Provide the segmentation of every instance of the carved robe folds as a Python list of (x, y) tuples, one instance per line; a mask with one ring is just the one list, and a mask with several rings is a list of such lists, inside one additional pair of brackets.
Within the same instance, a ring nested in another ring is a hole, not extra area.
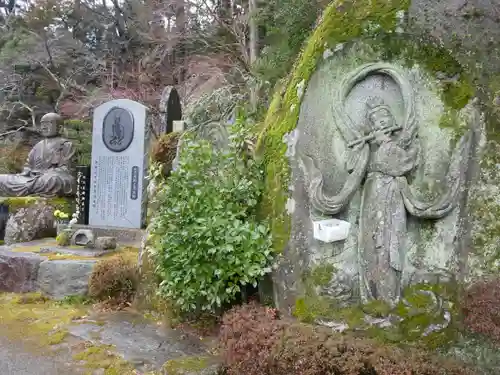
[(73, 144), (68, 140), (61, 138), (48, 138), (36, 144), (29, 154), (26, 166), (23, 173), (10, 175), (8, 174), (0, 175), (0, 196), (8, 197), (36, 196), (44, 197), (67, 196), (73, 195), (76, 191), (76, 181), (70, 170), (71, 160), (75, 152)]
[[(445, 191), (441, 191), (437, 198), (422, 202), (414, 192), (408, 178), (419, 165), (422, 155), (418, 134), (419, 124), (416, 116), (414, 92), (403, 71), (397, 67), (384, 63), (374, 63), (361, 66), (347, 75), (341, 83), (334, 101), (334, 121), (346, 145), (346, 162), (347, 178), (337, 195), (324, 194), (322, 173), (316, 168), (313, 158), (301, 155), (309, 175), (309, 193), (312, 207), (323, 215), (336, 215), (346, 208), (357, 190), (361, 192), (361, 205), (359, 213), (359, 227), (357, 237), (358, 269), (361, 299), (365, 301), (379, 298), (392, 304), (399, 299), (402, 288), (402, 275), (405, 270), (405, 261), (408, 249), (408, 232), (407, 223), (408, 215), (424, 219), (435, 219), (442, 218), (451, 212), (458, 201), (461, 186), (465, 179), (463, 166), (470, 156), (475, 132), (479, 127), (480, 117), (478, 111), (469, 105), (468, 131), (460, 140), (453, 151), (446, 175)], [(364, 100), (364, 116), (362, 121), (353, 121), (347, 113), (345, 105), (346, 99), (356, 84), (373, 77), (385, 77), (399, 86), (405, 113), (398, 121), (391, 103), (382, 98), (388, 94), (384, 91), (384, 83)]]

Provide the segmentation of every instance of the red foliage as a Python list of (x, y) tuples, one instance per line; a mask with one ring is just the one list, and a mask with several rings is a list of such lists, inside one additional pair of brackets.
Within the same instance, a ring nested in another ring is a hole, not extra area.
[(467, 328), (473, 332), (486, 335), (498, 343), (500, 343), (500, 279), (482, 282), (475, 284), (468, 289), (464, 305), (465, 324)]
[(275, 310), (252, 303), (231, 310), (224, 316), (219, 339), (225, 369), (228, 375), (393, 375), (473, 375), (463, 364), (438, 359), (429, 353), (414, 349), (403, 349), (367, 339), (338, 334), (327, 328), (301, 324), (291, 320), (279, 319)]

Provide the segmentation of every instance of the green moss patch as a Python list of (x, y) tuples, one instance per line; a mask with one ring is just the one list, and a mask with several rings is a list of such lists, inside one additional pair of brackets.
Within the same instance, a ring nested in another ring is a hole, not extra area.
[(66, 324), (69, 324), (74, 319), (81, 316), (84, 312), (83, 308), (77, 305), (61, 304), (49, 300), (38, 293), (31, 293), (22, 295), (8, 294), (0, 294), (0, 324), (2, 327), (2, 333), (8, 337), (14, 339), (26, 339), (39, 348), (61, 343), (65, 338), (68, 332), (62, 327)]
[(131, 375), (136, 374), (134, 367), (129, 363), (118, 356), (113, 351), (113, 346), (109, 345), (101, 345), (95, 346), (93, 345), (88, 347), (83, 351), (74, 355), (73, 358), (76, 361), (81, 361), (84, 367), (90, 370), (104, 369), (104, 375)]
[(44, 203), (53, 207), (54, 207), (54, 210), (60, 210), (64, 212), (72, 212), (74, 208), (75, 204), (74, 200), (70, 198), (63, 198), (59, 197), (53, 198), (46, 198), (31, 196), (26, 197), (6, 197), (0, 198), (0, 204), (5, 204), (9, 206), (10, 213), (16, 212), (21, 208), (26, 208), (32, 206), (36, 204)]
[(191, 373), (195, 371), (201, 371), (207, 368), (211, 363), (210, 358), (202, 356), (198, 356), (194, 357), (183, 357), (167, 361), (163, 366), (163, 370), (165, 370), (167, 374), (172, 375), (182, 375)]
[[(294, 315), (301, 321), (309, 323), (316, 323), (320, 321), (331, 321), (341, 324), (346, 324), (349, 331), (360, 332), (369, 337), (377, 339), (383, 342), (398, 343), (408, 343), (423, 346), (427, 348), (436, 348), (451, 344), (456, 337), (459, 314), (456, 302), (458, 297), (456, 288), (452, 283), (442, 284), (431, 284), (421, 283), (405, 288), (401, 301), (393, 307), (382, 301), (372, 301), (363, 305), (341, 306), (335, 299), (320, 295), (317, 291), (328, 280), (328, 271), (335, 272), (331, 267), (320, 266), (308, 273), (304, 280), (305, 294), (296, 300)], [(383, 327), (372, 323), (378, 319), (390, 319), (391, 325)], [(441, 326), (446, 328), (433, 329)], [(451, 319), (449, 324), (446, 319)]]
[[(98, 257), (85, 256), (81, 256), (73, 254), (53, 253), (40, 253), (42, 247), (49, 247), (58, 245), (54, 239), (53, 243), (50, 241), (45, 241), (42, 245), (14, 246), (11, 250), (12, 252), (27, 253), (34, 253), (44, 257), (48, 260), (100, 260), (107, 259), (118, 256), (122, 256), (132, 261), (136, 262), (139, 254), (139, 249), (135, 247), (127, 246), (119, 248), (115, 251), (110, 252)], [(82, 249), (80, 246), (68, 246), (69, 249), (78, 250)]]

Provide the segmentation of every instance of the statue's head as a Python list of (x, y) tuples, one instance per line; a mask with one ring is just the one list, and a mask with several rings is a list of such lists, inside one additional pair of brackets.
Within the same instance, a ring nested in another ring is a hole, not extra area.
[(59, 133), (59, 128), (62, 122), (62, 118), (59, 114), (55, 113), (46, 113), (41, 119), (40, 127), (40, 131), (44, 137), (56, 137)]
[(375, 97), (368, 100), (366, 104), (367, 106), (367, 118), (374, 128), (376, 130), (383, 128), (396, 126), (395, 119), (391, 112), (390, 107), (386, 105), (382, 98), (378, 97)]

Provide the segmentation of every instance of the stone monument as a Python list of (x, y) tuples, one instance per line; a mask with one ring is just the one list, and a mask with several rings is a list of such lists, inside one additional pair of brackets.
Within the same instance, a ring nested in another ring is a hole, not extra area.
[(45, 139), (37, 143), (29, 153), (25, 167), (21, 173), (9, 175), (9, 174), (0, 175), (0, 197), (24, 197), (28, 196), (49, 197), (62, 197), (73, 196), (76, 191), (76, 181), (72, 167), (72, 160), (75, 153), (75, 149), (72, 142), (59, 136), (59, 128), (62, 121), (62, 117), (54, 113), (48, 113), (42, 117), (41, 121), (40, 130)]
[(146, 177), (148, 158), (147, 154), (148, 150), (149, 131), (147, 127), (147, 108), (141, 104), (127, 99), (118, 99), (103, 104), (95, 109), (93, 121), (92, 155), (89, 224), (93, 226), (139, 229), (143, 227), (145, 223), (147, 187)]
[(172, 133), (170, 132), (175, 131), (174, 126), (174, 122), (182, 120), (182, 107), (180, 97), (175, 87), (171, 86), (166, 86), (163, 91), (161, 96), (160, 105), (160, 110), (162, 113), (159, 134)]
[[(395, 64), (379, 62), (359, 65), (338, 80), (332, 101), (333, 122), (336, 132), (333, 142), (344, 142), (344, 150), (335, 167), (346, 173), (343, 186), (329, 181), (330, 186), (325, 186), (325, 178), (322, 171), (315, 166), (315, 159), (318, 155), (310, 144), (314, 135), (309, 132), (309, 125), (299, 120), (299, 127), (306, 138), (299, 141), (299, 159), (302, 155), (302, 167), (308, 181), (308, 192), (312, 209), (312, 217), (336, 216), (343, 211), (357, 198), (355, 219), (350, 222), (352, 228), (351, 243), (342, 250), (357, 253), (358, 260), (350, 271), (356, 270), (353, 275), (346, 271), (345, 279), (359, 278), (359, 295), (364, 302), (377, 299), (393, 304), (399, 301), (405, 278), (411, 278), (423, 270), (407, 258), (412, 249), (411, 238), (418, 242), (419, 233), (413, 233), (409, 225), (413, 218), (438, 220), (444, 218), (452, 212), (459, 203), (459, 194), (465, 185), (465, 172), (469, 164), (474, 132), (480, 133), (482, 128), (479, 114), (472, 105), (464, 110), (471, 114), (471, 120), (464, 125), (469, 129), (450, 151), (445, 163), (422, 151), (422, 147), (440, 148), (439, 144), (430, 145), (429, 139), (425, 139), (424, 129), (419, 129), (424, 119), (428, 127), (432, 127), (432, 118), (426, 118), (416, 108), (423, 95), (410, 79), (411, 74)], [(441, 176), (427, 181), (441, 185), (426, 195), (422, 190), (426, 164)], [(446, 262), (436, 262), (432, 265), (441, 269), (452, 268), (450, 262), (454, 254), (453, 244), (448, 242), (449, 248), (441, 250)], [(451, 232), (455, 237), (454, 228), (448, 227), (442, 238), (452, 241)], [(433, 260), (424, 256), (420, 261), (432, 264)], [(349, 238), (347, 233), (346, 237), (334, 239), (340, 242)], [(435, 163), (439, 163), (440, 170), (436, 170)], [(341, 268), (336, 276), (343, 276)]]
[[(335, 324), (342, 320), (343, 309), (383, 306), (401, 323), (399, 334), (414, 323), (411, 312), (424, 309), (425, 321), (413, 334), (423, 338), (433, 330), (442, 332), (449, 322), (456, 296), (450, 290), (457, 291), (470, 274), (470, 254), (473, 218), (471, 212), (476, 201), (480, 161), (486, 144), (485, 103), (475, 97), (476, 89), (470, 70), (455, 59), (452, 53), (430, 38), (412, 34), (407, 28), (407, 8), (403, 2), (391, 1), (380, 3), (365, 1), (344, 4), (339, 1), (329, 5), (282, 91), (277, 92), (267, 116), (258, 146), (266, 166), (266, 184), (263, 206), (271, 224), (275, 250), (281, 254), (273, 278), (275, 304), (283, 311), (311, 321)], [(377, 319), (362, 316), (360, 326)], [(413, 305), (422, 298), (427, 302), (425, 308)], [(377, 324), (393, 324), (379, 319)], [(341, 26), (352, 23), (352, 29)]]

